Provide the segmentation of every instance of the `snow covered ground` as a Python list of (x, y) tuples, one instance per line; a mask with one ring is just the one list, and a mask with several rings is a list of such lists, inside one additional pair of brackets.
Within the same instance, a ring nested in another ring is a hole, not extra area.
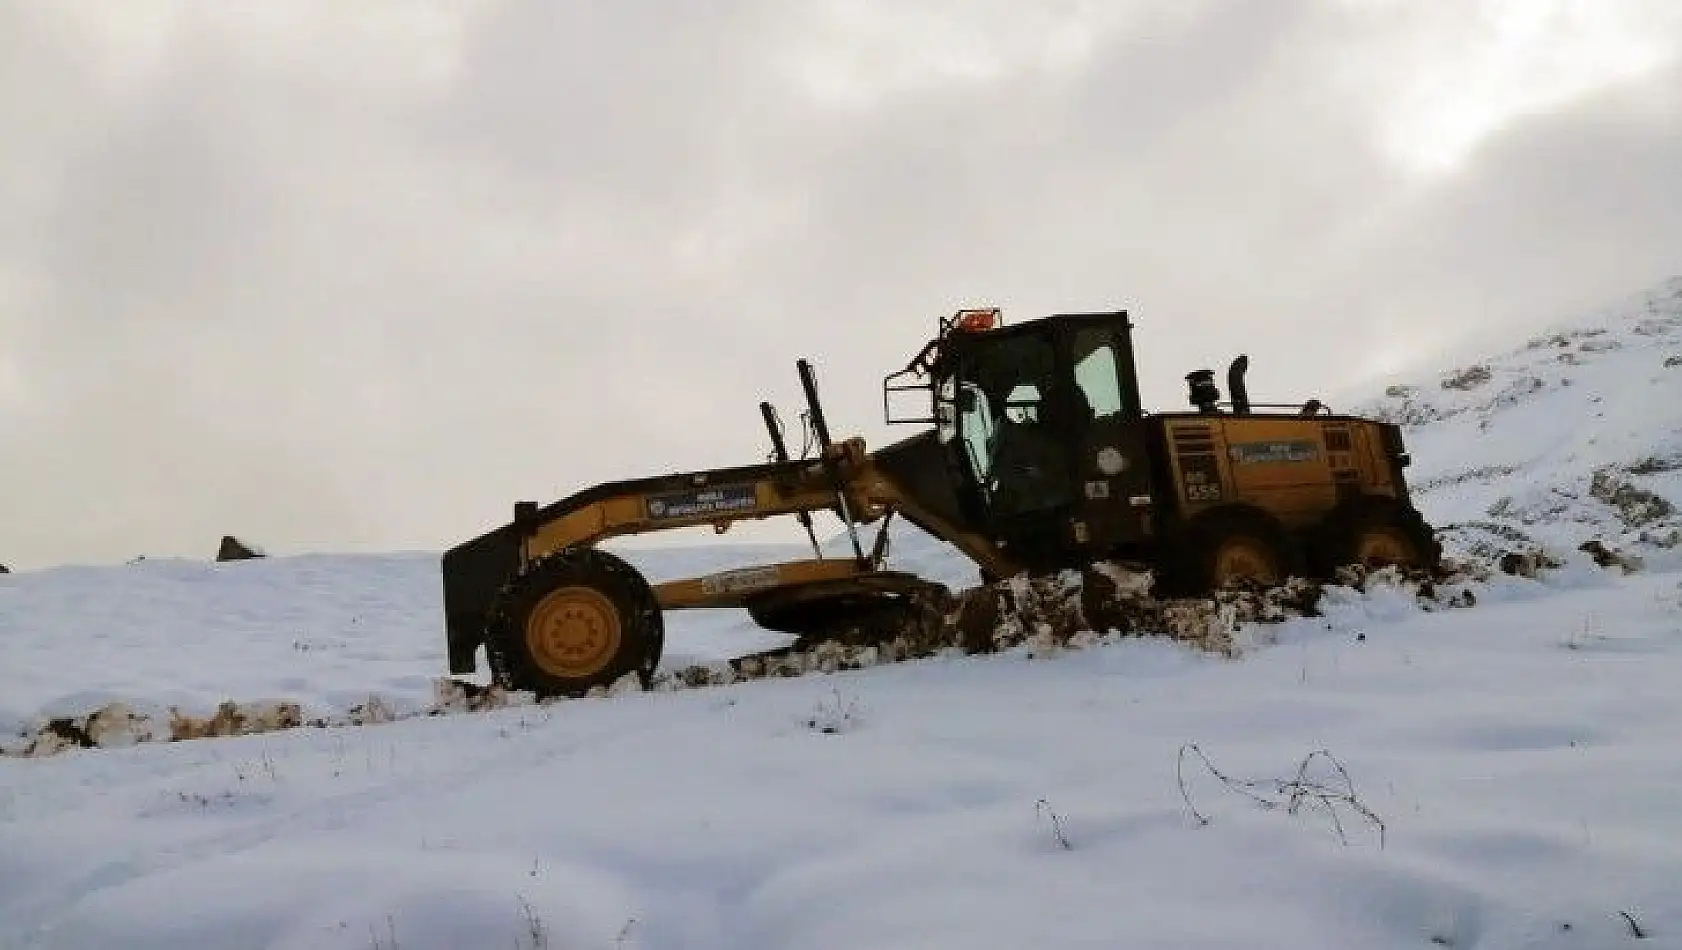
[[(0, 692), (0, 750), (26, 726), (45, 717), (84, 715), (108, 703), (123, 702), (143, 711), (173, 706), (190, 715), (210, 715), (222, 701), (290, 700), (302, 704), (306, 714), (327, 715), (374, 698), (399, 711), (432, 703), (435, 679), (447, 674), (438, 554), (411, 553), (391, 555), (317, 555), (215, 563), (181, 560), (146, 560), (114, 567), (72, 567), (0, 576), (0, 654), (4, 669), (29, 673), (11, 677)], [(669, 615), (668, 669), (786, 643), (788, 638), (747, 625), (742, 610), (675, 612)], [(621, 550), (655, 582), (727, 566), (806, 556), (810, 550), (778, 546), (720, 546), (712, 549)]]
[[(1326, 616), (1265, 627), (1265, 640), (1238, 661), (1205, 656), (1163, 641), (1133, 640), (1030, 660), (1021, 654), (924, 661), (858, 672), (347, 727), (0, 760), (0, 947), (553, 948), (1113, 947), (1366, 947), (1595, 948), (1682, 943), (1682, 761), (1675, 755), (1682, 719), (1682, 588), (1675, 573), (1622, 575), (1579, 564), (1536, 581), (1497, 576), (1470, 609), (1426, 611), (1398, 590), (1333, 591)], [(393, 567), (364, 559), (339, 565), (375, 581)], [(1300, 808), (1265, 808), (1209, 771), (1208, 765), (1262, 799)], [(295, 609), (252, 596), (250, 611)], [(194, 660), (191, 675), (215, 681), (217, 670)]]
[[(1320, 616), (1252, 627), (1236, 660), (1137, 638), (1056, 654), (933, 659), (862, 671), (342, 727), (68, 752), (44, 758), (0, 757), (0, 949), (20, 948), (592, 948), (1085, 947), (1478, 948), (1488, 950), (1682, 946), (1682, 566), (1673, 559), (1675, 518), (1642, 496), (1677, 498), (1682, 366), (1681, 282), (1608, 312), (1588, 327), (1388, 395), (1374, 405), (1407, 418), (1424, 508), (1464, 546), (1545, 542), (1570, 562), (1533, 580), (1502, 575), (1472, 585), (1475, 607), (1435, 610), (1400, 588), (1330, 589)], [(218, 564), (167, 560), (0, 575), (0, 746), (49, 716), (81, 714), (109, 701), (207, 714), (223, 699), (299, 701), (309, 713), (343, 711), (374, 696), (395, 709), (424, 708), (445, 669), (435, 554), (298, 556)], [(673, 615), (668, 667), (777, 643), (730, 611)], [(625, 550), (656, 579), (796, 553), (785, 549)], [(901, 532), (897, 562), (961, 584), (972, 574), (939, 546)], [(1574, 546), (1590, 536), (1641, 551), (1647, 566), (1635, 574), (1596, 568)]]

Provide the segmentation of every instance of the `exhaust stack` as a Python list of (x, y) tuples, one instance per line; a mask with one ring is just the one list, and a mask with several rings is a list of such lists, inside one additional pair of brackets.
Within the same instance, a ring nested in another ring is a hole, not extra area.
[(1231, 363), (1228, 372), (1228, 386), (1234, 414), (1245, 415), (1251, 413), (1251, 403), (1245, 379), (1249, 364), (1247, 354), (1242, 354)]

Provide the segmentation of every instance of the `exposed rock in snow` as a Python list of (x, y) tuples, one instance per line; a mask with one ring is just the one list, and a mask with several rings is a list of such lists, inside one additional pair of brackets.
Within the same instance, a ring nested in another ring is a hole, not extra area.
[(257, 549), (230, 535), (224, 535), (221, 539), (215, 561), (222, 562), (260, 558), (267, 556)]

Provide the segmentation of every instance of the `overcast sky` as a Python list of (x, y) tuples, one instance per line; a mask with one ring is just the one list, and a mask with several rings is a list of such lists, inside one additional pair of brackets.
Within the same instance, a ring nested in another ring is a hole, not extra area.
[(1429, 371), (1469, 333), (1522, 333), (1682, 272), (1682, 13), (1675, 0), (1268, 0), (749, 2), (417, 0), (73, 3), (9, 0), (0, 4), (0, 555), (13, 568), (212, 552), (224, 532), (273, 550), (440, 549), (503, 520), (518, 497), (546, 501), (603, 479), (760, 460), (767, 448), (755, 405), (766, 396), (797, 417), (796, 357), (815, 358), (833, 429), (880, 443), (910, 433), (881, 423), (880, 379), (920, 347), (939, 316), (966, 305), (1003, 305), (1008, 321), (1060, 310), (1129, 308), (1136, 318), (1148, 407), (1183, 405), (1183, 373), (1249, 352), (1257, 398), (1364, 392), (1376, 377), (1421, 360)]

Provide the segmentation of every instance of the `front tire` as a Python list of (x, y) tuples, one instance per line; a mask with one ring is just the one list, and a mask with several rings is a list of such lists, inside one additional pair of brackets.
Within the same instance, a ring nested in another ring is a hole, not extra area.
[(532, 691), (541, 698), (582, 696), (597, 686), (608, 686), (633, 672), (647, 689), (662, 656), (664, 637), (663, 614), (651, 587), (635, 567), (616, 555), (589, 546), (561, 551), (532, 563), (504, 587), (492, 609), (486, 641), (487, 654), (494, 681), (505, 689)]

